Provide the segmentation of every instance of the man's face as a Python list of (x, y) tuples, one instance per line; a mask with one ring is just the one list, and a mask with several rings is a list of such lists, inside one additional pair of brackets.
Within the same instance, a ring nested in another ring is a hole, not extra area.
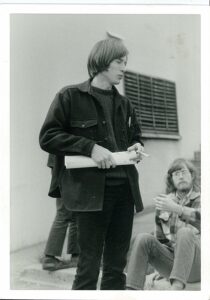
[(121, 79), (123, 78), (127, 62), (127, 57), (126, 56), (116, 59), (114, 59), (110, 64), (107, 70), (102, 72), (105, 80), (107, 80), (107, 81), (110, 85), (114, 85), (119, 84)]
[(178, 170), (173, 172), (172, 174), (172, 178), (174, 185), (174, 186), (178, 192), (189, 192), (192, 187), (192, 175), (186, 166), (183, 166), (182, 168)]

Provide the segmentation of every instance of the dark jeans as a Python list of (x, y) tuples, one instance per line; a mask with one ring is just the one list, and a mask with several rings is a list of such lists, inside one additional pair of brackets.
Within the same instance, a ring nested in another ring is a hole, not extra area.
[(67, 249), (67, 254), (77, 254), (79, 253), (79, 249), (77, 239), (77, 227), (75, 215), (74, 213), (66, 209), (63, 202), (62, 198), (57, 198), (56, 201), (56, 205), (57, 211), (55, 219), (52, 225), (45, 249), (45, 255), (60, 256), (62, 255), (62, 252), (65, 239), (67, 230), (69, 226), (68, 236)]
[(101, 285), (101, 290), (121, 290), (125, 289), (126, 277), (124, 273), (124, 269), (126, 264), (126, 258), (129, 247), (132, 230), (134, 209), (134, 205), (129, 185), (127, 184), (117, 186), (106, 186), (105, 189), (103, 211), (83, 212), (77, 213), (78, 231), (78, 241), (80, 249), (80, 252), (76, 276), (72, 288), (74, 290), (96, 290), (100, 267), (101, 258), (103, 253), (103, 271)]

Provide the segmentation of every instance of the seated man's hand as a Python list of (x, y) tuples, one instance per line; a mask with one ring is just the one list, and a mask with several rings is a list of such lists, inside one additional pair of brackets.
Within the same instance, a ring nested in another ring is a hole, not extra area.
[(116, 167), (116, 163), (112, 155), (112, 152), (111, 152), (107, 149), (99, 145), (95, 144), (92, 150), (91, 157), (96, 163), (99, 169), (100, 168), (104, 169), (108, 169), (111, 167)]
[(156, 209), (163, 211), (165, 211), (179, 213), (181, 208), (180, 205), (179, 205), (176, 203), (174, 201), (171, 197), (170, 195), (162, 194), (161, 194), (154, 198)]
[(128, 148), (127, 151), (135, 151), (137, 155), (134, 159), (132, 159), (133, 161), (137, 163), (143, 159), (143, 157), (141, 153), (144, 152), (144, 147), (139, 143), (137, 143), (133, 145)]

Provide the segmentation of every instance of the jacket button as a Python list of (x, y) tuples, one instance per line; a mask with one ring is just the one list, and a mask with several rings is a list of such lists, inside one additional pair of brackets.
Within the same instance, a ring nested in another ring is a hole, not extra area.
[(105, 125), (106, 123), (105, 119), (104, 121), (103, 119), (102, 124)]
[(82, 124), (82, 128), (86, 127), (85, 126), (85, 124)]
[(103, 139), (106, 141), (109, 139), (106, 137)]

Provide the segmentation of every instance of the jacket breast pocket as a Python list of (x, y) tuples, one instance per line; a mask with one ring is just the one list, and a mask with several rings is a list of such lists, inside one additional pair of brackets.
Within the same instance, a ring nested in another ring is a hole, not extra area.
[(97, 135), (97, 128), (98, 123), (96, 119), (92, 119), (90, 120), (72, 120), (70, 123), (71, 129), (71, 133), (75, 135), (83, 136), (92, 139), (96, 139)]

